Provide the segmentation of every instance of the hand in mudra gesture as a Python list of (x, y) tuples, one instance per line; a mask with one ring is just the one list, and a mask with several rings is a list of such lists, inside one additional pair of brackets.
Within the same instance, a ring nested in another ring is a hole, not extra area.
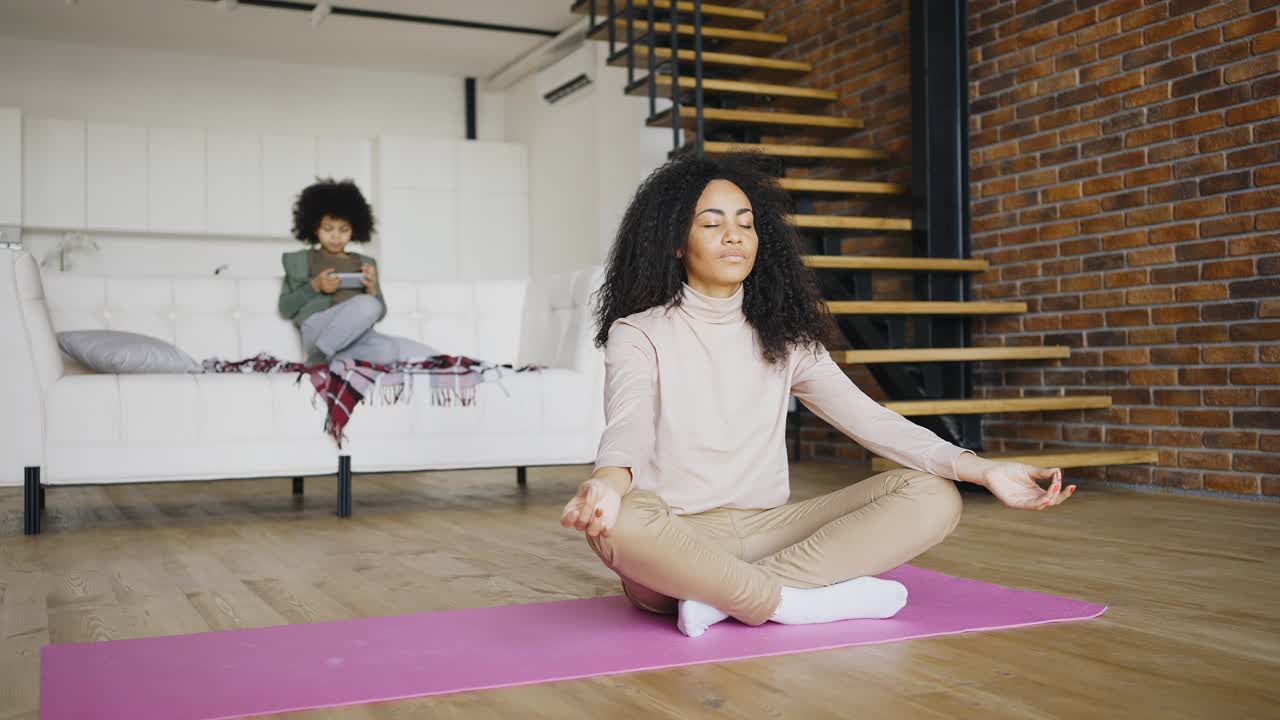
[[(1062, 469), (1058, 468), (1043, 468), (1016, 462), (993, 462), (983, 473), (982, 483), (993, 495), (1010, 508), (1032, 510), (1039, 510), (1060, 504), (1073, 495), (1077, 486), (1071, 485), (1063, 489)], [(1047, 489), (1042, 488), (1038, 481), (1051, 481)]]
[(593, 477), (582, 483), (577, 493), (565, 506), (561, 520), (561, 526), (585, 532), (590, 537), (604, 536), (608, 538), (609, 531), (617, 521), (622, 498), (617, 490), (599, 478)]

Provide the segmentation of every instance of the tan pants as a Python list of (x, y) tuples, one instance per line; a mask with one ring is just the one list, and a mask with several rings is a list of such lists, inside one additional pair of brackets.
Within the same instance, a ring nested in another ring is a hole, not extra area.
[(604, 563), (621, 577), (624, 592), (634, 605), (649, 612), (673, 614), (680, 599), (691, 599), (710, 605), (749, 625), (764, 624), (780, 604), (781, 587), (813, 588), (884, 572), (914, 558), (949, 535), (959, 522), (962, 502), (953, 482), (921, 471), (903, 469), (885, 472), (829, 494), (768, 510), (717, 509), (694, 515), (675, 515), (663, 500), (651, 492), (633, 491), (624, 496), (618, 520), (608, 536), (587, 539)]

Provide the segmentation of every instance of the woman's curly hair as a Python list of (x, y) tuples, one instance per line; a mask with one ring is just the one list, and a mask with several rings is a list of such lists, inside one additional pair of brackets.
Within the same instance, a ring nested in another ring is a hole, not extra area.
[(821, 296), (813, 273), (802, 263), (799, 234), (789, 220), (790, 198), (764, 168), (767, 161), (757, 154), (743, 153), (712, 158), (688, 155), (671, 160), (654, 171), (640, 186), (625, 213), (608, 259), (604, 282), (596, 297), (596, 346), (604, 346), (615, 320), (658, 306), (674, 307), (680, 304), (687, 271), (677, 253), (686, 248), (696, 203), (708, 183), (717, 179), (729, 180), (744, 192), (752, 207), (759, 244), (755, 265), (744, 282), (743, 312), (758, 336), (765, 361), (774, 364), (784, 361), (793, 347), (815, 348), (830, 336), (832, 319)]
[(321, 178), (301, 191), (293, 207), (293, 236), (300, 241), (311, 244), (318, 243), (317, 230), (324, 215), (345, 220), (352, 225), (352, 242), (370, 242), (376, 221), (372, 209), (355, 183), (349, 179), (337, 181), (331, 178)]

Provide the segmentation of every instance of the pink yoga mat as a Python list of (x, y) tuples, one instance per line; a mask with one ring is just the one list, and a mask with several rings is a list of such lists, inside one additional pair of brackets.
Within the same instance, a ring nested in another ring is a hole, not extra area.
[(729, 620), (713, 627), (701, 638), (687, 639), (676, 631), (673, 620), (636, 611), (620, 596), (130, 640), (45, 646), (41, 658), (41, 719), (115, 718), (180, 720), (226, 718), (354, 704), (886, 642), (946, 634), (1087, 619), (1102, 614), (1104, 606), (953, 577), (905, 565), (881, 576), (899, 580), (909, 588), (909, 605), (894, 618), (802, 626), (765, 625), (754, 629)]

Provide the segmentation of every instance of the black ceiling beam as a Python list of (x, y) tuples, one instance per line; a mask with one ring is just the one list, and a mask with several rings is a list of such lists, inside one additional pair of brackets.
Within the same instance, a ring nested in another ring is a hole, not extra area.
[[(532, 35), (544, 37), (556, 37), (560, 31), (529, 27), (478, 22), (454, 19), (343, 7), (331, 5), (331, 15), (385, 20), (471, 29)], [(298, 11), (309, 13), (313, 12), (317, 3), (291, 0), (239, 0), (238, 5)], [(207, 2), (217, 2), (217, 0), (203, 0)]]

